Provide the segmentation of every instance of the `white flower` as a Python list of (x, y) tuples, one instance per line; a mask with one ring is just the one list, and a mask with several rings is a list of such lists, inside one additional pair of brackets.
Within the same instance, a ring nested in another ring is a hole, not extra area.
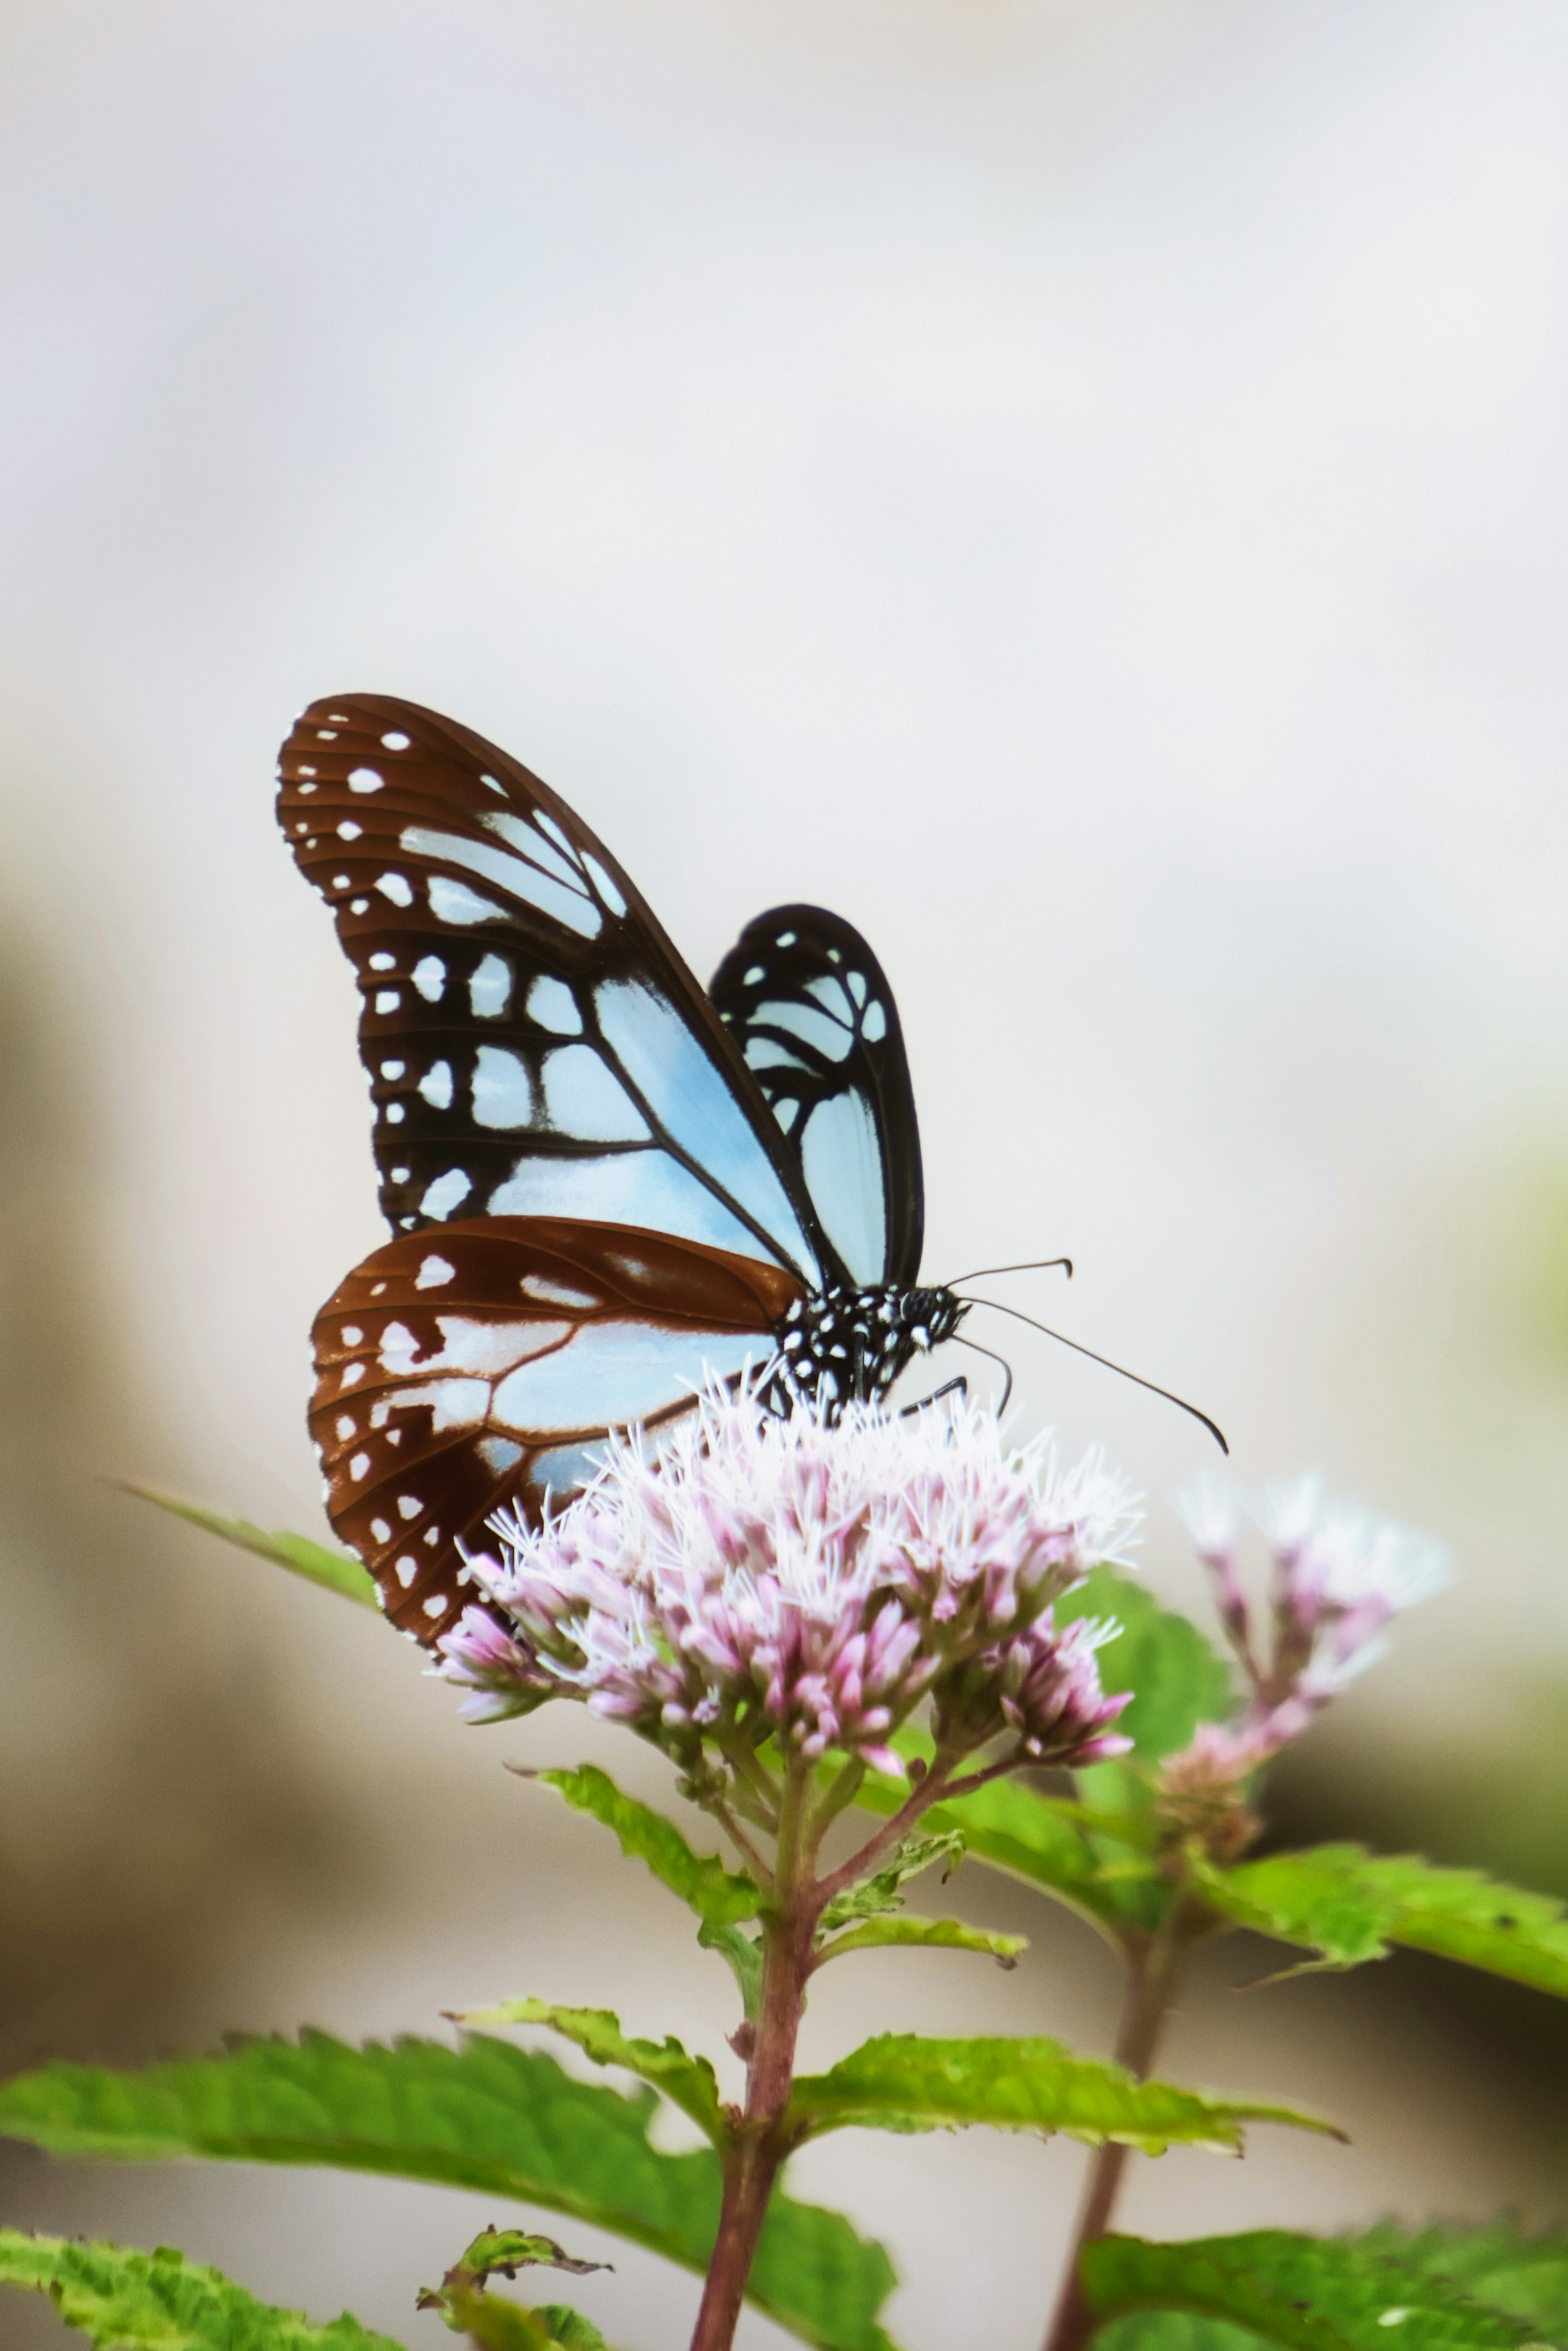
[(890, 1737), (927, 1695), (966, 1751), (1012, 1731), (1030, 1755), (1068, 1758), (1106, 1740), (1122, 1704), (1101, 1692), (1092, 1642), (1078, 1626), (1054, 1633), (1051, 1607), (1100, 1561), (1124, 1558), (1136, 1522), (1125, 1486), (1093, 1456), (1063, 1473), (1047, 1440), (1009, 1451), (993, 1414), (977, 1404), (904, 1417), (864, 1404), (844, 1408), (831, 1423), (804, 1405), (784, 1418), (720, 1389), (707, 1392), (652, 1457), (640, 1430), (609, 1443), (603, 1472), (561, 1517), (536, 1531), (507, 1517), (495, 1520), (501, 1557), (471, 1562), (486, 1601), (442, 1640), (443, 1674), (474, 1692), (465, 1710), (476, 1718), (538, 1704), (541, 1684), (628, 1724), (692, 1766), (706, 1743), (723, 1751), (773, 1740), (810, 1762), (834, 1749), (898, 1771)]

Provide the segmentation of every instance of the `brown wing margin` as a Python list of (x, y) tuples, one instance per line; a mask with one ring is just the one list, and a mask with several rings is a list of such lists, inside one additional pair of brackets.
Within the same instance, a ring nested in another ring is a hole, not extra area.
[(653, 1427), (688, 1410), (705, 1364), (733, 1379), (745, 1353), (760, 1363), (788, 1307), (805, 1293), (791, 1274), (764, 1262), (638, 1228), (565, 1219), (502, 1217), (457, 1222), (402, 1236), (372, 1253), (341, 1284), (314, 1322), (317, 1382), (309, 1419), (324, 1471), (330, 1522), (374, 1576), (388, 1617), (418, 1641), (433, 1644), (473, 1594), (459, 1583), (464, 1550), (495, 1549), (485, 1522), (507, 1505), (538, 1524), (549, 1486), (556, 1507), (592, 1468), (571, 1455), (636, 1420)]

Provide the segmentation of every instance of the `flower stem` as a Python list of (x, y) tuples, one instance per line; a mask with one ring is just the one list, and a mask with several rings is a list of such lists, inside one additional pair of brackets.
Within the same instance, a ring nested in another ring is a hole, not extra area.
[(803, 1994), (821, 1901), (806, 1856), (804, 1830), (810, 1786), (810, 1767), (792, 1771), (781, 1795), (778, 1861), (773, 1895), (764, 1929), (764, 1959), (760, 2010), (748, 2064), (745, 2109), (726, 2158), (719, 2224), (690, 2351), (730, 2351), (749, 2273), (778, 2171), (789, 2151), (786, 2125)]
[[(1114, 2052), (1115, 2060), (1141, 2081), (1148, 2076), (1168, 2012), (1183, 1951), (1178, 1931), (1180, 1899), (1157, 1932), (1128, 1942), (1126, 1988)], [(1108, 2141), (1096, 2149), (1091, 2160), (1060, 2294), (1044, 2343), (1044, 2351), (1082, 2351), (1095, 2323), (1087, 2306), (1081, 2276), (1081, 2258), (1085, 2246), (1106, 2232), (1124, 2177), (1130, 2147)]]

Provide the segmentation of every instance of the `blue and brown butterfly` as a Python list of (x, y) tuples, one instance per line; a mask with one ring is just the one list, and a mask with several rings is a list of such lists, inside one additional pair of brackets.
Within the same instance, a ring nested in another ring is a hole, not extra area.
[(606, 1433), (639, 1423), (652, 1434), (686, 1411), (704, 1379), (757, 1377), (776, 1400), (881, 1398), (917, 1353), (953, 1335), (967, 1306), (948, 1289), (919, 1286), (924, 1196), (918, 1130), (897, 1011), (880, 965), (848, 923), (808, 905), (777, 909), (749, 924), (705, 993), (622, 869), (570, 808), (529, 771), (465, 727), (399, 699), (353, 694), (312, 704), (283, 746), (278, 818), (298, 865), (330, 906), (362, 991), (360, 1050), (371, 1085), (382, 1209), (397, 1236), (349, 1275), (315, 1321), (317, 1385), (310, 1416), (334, 1528), (369, 1566), (393, 1622), (430, 1644), (463, 1607), (464, 1557), (506, 1504), (536, 1520), (591, 1477)]

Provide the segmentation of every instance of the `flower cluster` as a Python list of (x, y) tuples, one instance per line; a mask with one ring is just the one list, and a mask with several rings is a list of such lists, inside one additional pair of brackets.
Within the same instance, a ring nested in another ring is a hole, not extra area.
[(1183, 1511), (1190, 1534), (1213, 1583), (1222, 1624), (1250, 1686), (1247, 1709), (1234, 1726), (1203, 1725), (1187, 1751), (1166, 1766), (1166, 1782), (1191, 1782), (1190, 1793), (1225, 1782), (1234, 1787), (1301, 1733), (1324, 1706), (1382, 1653), (1384, 1629), (1394, 1616), (1443, 1587), (1448, 1573), (1445, 1553), (1428, 1540), (1327, 1496), (1319, 1479), (1307, 1478), (1269, 1491), (1258, 1519), (1273, 1562), (1268, 1636), (1263, 1638), (1239, 1566), (1237, 1511), (1228, 1496), (1211, 1487), (1190, 1498)]
[(810, 1762), (833, 1749), (901, 1773), (891, 1737), (927, 1698), (939, 1750), (959, 1756), (1007, 1737), (1018, 1760), (1082, 1762), (1125, 1748), (1110, 1726), (1126, 1701), (1102, 1691), (1094, 1652), (1110, 1627), (1054, 1626), (1053, 1605), (1099, 1562), (1122, 1557), (1136, 1523), (1125, 1488), (1093, 1457), (1062, 1473), (1046, 1442), (1009, 1452), (991, 1412), (967, 1403), (904, 1418), (867, 1405), (844, 1409), (831, 1425), (807, 1405), (776, 1417), (752, 1395), (712, 1391), (666, 1435), (656, 1457), (640, 1430), (609, 1443), (603, 1472), (569, 1509), (538, 1531), (498, 1517), (499, 1556), (471, 1559), (468, 1572), (483, 1597), (443, 1639), (441, 1674), (469, 1691), (464, 1712), (476, 1721), (528, 1711), (549, 1696), (574, 1697), (654, 1741), (694, 1771), (705, 1752), (733, 1756), (769, 1740)]

